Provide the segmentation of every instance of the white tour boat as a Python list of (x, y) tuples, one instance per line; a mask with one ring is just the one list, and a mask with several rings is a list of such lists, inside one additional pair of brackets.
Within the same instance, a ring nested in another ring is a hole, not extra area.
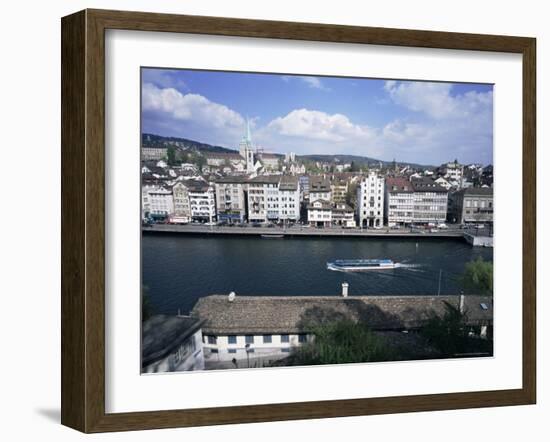
[(336, 260), (331, 262), (327, 262), (327, 269), (338, 271), (356, 271), (379, 270), (394, 269), (400, 265), (389, 259), (344, 259), (342, 260)]

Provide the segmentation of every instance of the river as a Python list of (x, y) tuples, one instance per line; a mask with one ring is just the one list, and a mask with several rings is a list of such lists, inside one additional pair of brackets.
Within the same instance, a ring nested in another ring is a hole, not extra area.
[[(153, 312), (158, 313), (173, 314), (180, 310), (182, 314), (189, 312), (199, 298), (212, 294), (227, 294), (233, 290), (238, 295), (340, 295), (342, 282), (349, 282), (349, 295), (437, 295), (439, 288), (439, 278), (441, 270), (440, 294), (458, 294), (461, 289), (459, 279), (466, 263), (479, 257), (493, 261), (493, 248), (473, 248), (461, 240), (444, 239), (304, 238), (264, 239), (257, 237), (211, 236), (194, 236), (178, 234), (144, 234), (142, 238), (142, 284), (146, 286)], [(357, 273), (346, 273), (327, 270), (326, 261), (352, 258), (388, 258), (407, 266), (398, 269)]]

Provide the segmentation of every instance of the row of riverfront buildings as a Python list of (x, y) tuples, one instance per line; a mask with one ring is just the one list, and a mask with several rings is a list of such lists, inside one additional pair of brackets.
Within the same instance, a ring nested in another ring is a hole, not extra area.
[(315, 175), (242, 175), (212, 176), (195, 173), (190, 174), (169, 167), (161, 160), (154, 165), (142, 164), (142, 217), (144, 221), (184, 224), (194, 222), (229, 224), (246, 223), (307, 224), (318, 227), (340, 226), (350, 228), (356, 227), (373, 228), (446, 223), (492, 223), (494, 206), (492, 187), (447, 188), (429, 176), (386, 175), (380, 169), (367, 172)]
[(251, 223), (306, 224), (317, 227), (331, 226), (373, 228), (429, 224), (456, 223), (493, 223), (493, 166), (463, 165), (457, 161), (446, 163), (437, 168), (417, 169), (392, 163), (359, 168), (351, 164), (334, 164), (326, 162), (305, 165), (293, 152), (282, 156), (253, 149), (249, 125), (237, 152), (207, 152), (193, 156), (195, 162), (181, 162), (169, 164), (168, 148), (164, 146), (142, 146), (142, 217), (145, 222), (164, 222), (178, 224), (194, 222), (229, 224)]

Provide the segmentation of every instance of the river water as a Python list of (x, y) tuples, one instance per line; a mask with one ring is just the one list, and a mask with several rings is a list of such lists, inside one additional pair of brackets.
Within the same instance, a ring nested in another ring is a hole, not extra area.
[[(493, 248), (474, 248), (459, 239), (434, 239), (314, 238), (263, 239), (258, 237), (210, 236), (197, 236), (161, 234), (144, 234), (142, 238), (142, 282), (147, 288), (152, 308), (155, 313), (173, 314), (180, 310), (182, 314), (188, 313), (200, 297), (212, 294), (227, 294), (233, 290), (238, 295), (340, 295), (342, 282), (349, 282), (349, 295), (437, 295), (439, 287), (439, 276), (441, 271), (440, 294), (459, 294), (461, 287), (458, 279), (466, 263), (480, 256), (487, 260), (493, 260)], [(354, 258), (388, 258), (407, 266), (398, 269), (357, 273), (346, 273), (327, 270), (326, 261)]]

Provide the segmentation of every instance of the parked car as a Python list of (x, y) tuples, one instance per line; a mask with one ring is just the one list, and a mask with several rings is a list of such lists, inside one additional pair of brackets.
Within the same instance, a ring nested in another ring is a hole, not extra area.
[(448, 227), (445, 223), (441, 223), (437, 225), (437, 228), (442, 229), (447, 229)]

